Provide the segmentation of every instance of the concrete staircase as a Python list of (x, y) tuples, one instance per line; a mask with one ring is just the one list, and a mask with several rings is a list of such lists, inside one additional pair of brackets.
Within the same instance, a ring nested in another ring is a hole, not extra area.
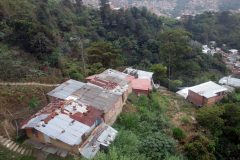
[(32, 155), (32, 151), (33, 153), (32, 149), (27, 149), (15, 143), (15, 142), (3, 137), (4, 136), (0, 136), (0, 145), (2, 145), (9, 149), (10, 150), (17, 152), (23, 155), (28, 155), (28, 156)]

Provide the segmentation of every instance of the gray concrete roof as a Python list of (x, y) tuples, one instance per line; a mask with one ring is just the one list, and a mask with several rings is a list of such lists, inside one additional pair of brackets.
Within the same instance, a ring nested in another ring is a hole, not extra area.
[(204, 83), (194, 86), (188, 89), (198, 94), (207, 98), (210, 98), (216, 96), (218, 95), (216, 93), (224, 91), (227, 91), (227, 89), (211, 81)]
[(79, 98), (78, 100), (93, 107), (104, 111), (104, 113), (107, 113), (110, 109), (122, 95), (121, 93), (116, 93), (112, 91), (109, 91), (95, 85), (88, 83), (88, 84), (84, 86), (72, 94), (77, 95), (82, 98)]

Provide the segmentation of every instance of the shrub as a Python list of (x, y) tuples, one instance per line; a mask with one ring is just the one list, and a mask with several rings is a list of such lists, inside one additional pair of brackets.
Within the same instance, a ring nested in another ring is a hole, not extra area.
[(215, 143), (211, 140), (210, 140), (203, 136), (199, 135), (192, 137), (192, 141), (191, 139), (186, 145), (185, 143), (185, 148), (187, 151), (186, 157), (187, 156), (189, 160), (202, 160), (200, 159), (209, 160), (216, 160), (216, 158), (213, 153), (214, 153), (215, 149)]
[(184, 132), (181, 128), (177, 127), (176, 127), (172, 129), (173, 133), (173, 136), (176, 140), (181, 141), (181, 138), (182, 140), (185, 136), (185, 133)]
[(120, 119), (120, 123), (128, 129), (133, 130), (137, 128), (139, 124), (140, 116), (138, 114), (134, 113), (129, 114), (123, 113), (122, 115), (121, 113)]
[(133, 104), (136, 104), (137, 102), (137, 96), (133, 93), (131, 93), (130, 95), (129, 93), (128, 100), (129, 101)]
[(240, 87), (235, 87), (235, 91), (236, 93), (240, 93)]
[(140, 151), (145, 154), (152, 159), (162, 159), (167, 156), (167, 155), (172, 154), (175, 152), (176, 143), (173, 139), (168, 137), (166, 134), (157, 132), (158, 133), (152, 133), (154, 134), (150, 135), (144, 139), (141, 146), (141, 150)]
[(37, 99), (34, 95), (30, 101), (28, 101), (28, 104), (31, 109), (32, 108), (36, 108), (40, 102), (38, 99), (38, 97)]
[(181, 121), (185, 124), (189, 123), (190, 121), (189, 117), (187, 115), (186, 117), (182, 117)]
[(148, 106), (148, 102), (149, 100), (146, 95), (142, 94), (141, 94), (139, 98), (138, 105), (139, 103), (139, 106), (147, 107)]

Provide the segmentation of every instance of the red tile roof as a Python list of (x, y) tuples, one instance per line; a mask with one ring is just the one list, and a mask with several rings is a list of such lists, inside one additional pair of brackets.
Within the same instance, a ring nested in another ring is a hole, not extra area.
[(133, 89), (144, 90), (152, 89), (152, 85), (151, 84), (148, 80), (149, 79), (133, 79), (132, 82), (132, 87)]

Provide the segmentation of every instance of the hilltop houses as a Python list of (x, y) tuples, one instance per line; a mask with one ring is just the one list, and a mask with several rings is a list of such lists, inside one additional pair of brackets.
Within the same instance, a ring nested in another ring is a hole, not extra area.
[[(115, 138), (118, 132), (110, 126), (116, 121), (117, 117), (122, 111), (123, 104), (133, 89), (131, 83), (135, 80), (140, 80), (131, 75), (111, 69), (108, 69), (100, 74), (91, 76), (86, 78), (87, 83), (84, 83), (71, 79), (63, 83), (48, 93), (46, 95), (50, 102), (47, 106), (42, 109), (22, 123), (19, 129), (25, 129), (27, 134), (30, 139), (62, 148), (80, 155), (86, 158), (91, 158), (100, 150), (107, 150), (107, 148)], [(151, 88), (151, 77), (149, 77), (140, 81), (147, 81), (148, 85), (150, 84), (147, 91)], [(141, 85), (145, 86), (145, 82)]]

